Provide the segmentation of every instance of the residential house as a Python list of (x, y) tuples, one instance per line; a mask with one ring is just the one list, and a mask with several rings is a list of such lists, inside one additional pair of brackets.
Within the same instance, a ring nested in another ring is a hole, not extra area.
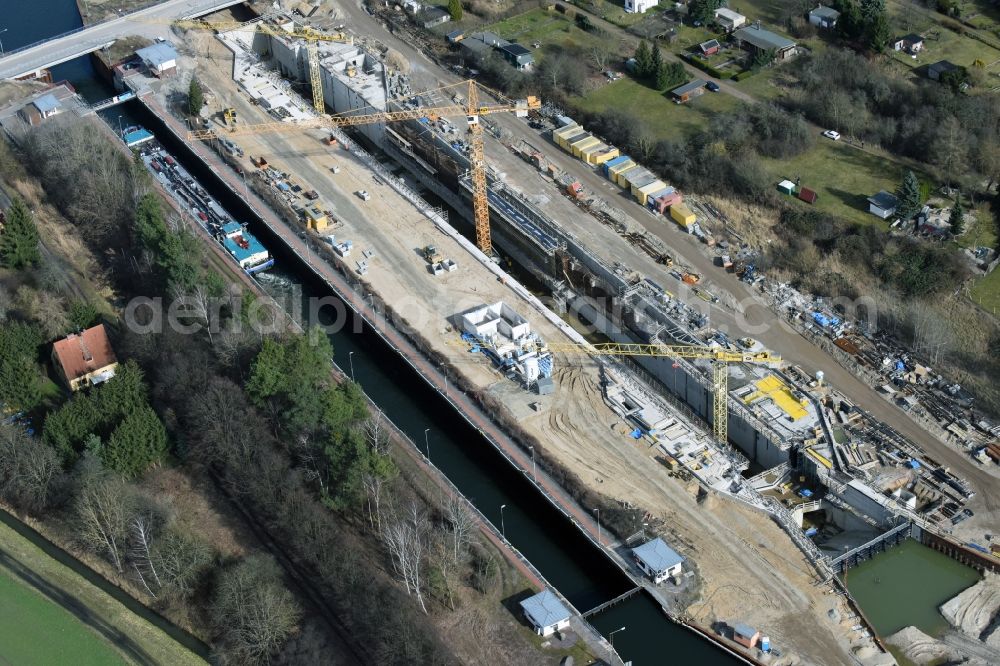
[(76, 391), (87, 386), (99, 384), (114, 377), (118, 362), (102, 323), (77, 334), (72, 334), (53, 344), (52, 359), (55, 369), (71, 391)]
[(893, 42), (893, 48), (897, 51), (902, 51), (914, 55), (918, 53), (922, 50), (924, 40), (922, 36), (912, 33), (899, 38)]
[(714, 15), (715, 23), (727, 33), (730, 33), (746, 25), (747, 21), (746, 17), (732, 10), (725, 7), (721, 7), (715, 10)]
[(446, 36), (447, 41), (451, 44), (456, 44), (462, 40), (465, 36), (465, 31), (461, 29), (457, 29), (448, 33)]
[(712, 39), (699, 44), (699, 49), (703, 55), (707, 56), (717, 54), (720, 50), (721, 46), (717, 39)]
[(25, 121), (34, 126), (41, 124), (44, 120), (57, 114), (62, 111), (61, 103), (54, 93), (50, 92), (37, 98), (30, 103), (20, 109), (19, 114)]
[(962, 69), (961, 67), (947, 60), (942, 60), (929, 65), (927, 72), (929, 78), (936, 81), (940, 80), (942, 75), (954, 71)]
[(624, 8), (627, 13), (643, 13), (652, 8), (658, 6), (658, 0), (624, 0)]
[(149, 46), (137, 50), (136, 54), (142, 61), (150, 73), (160, 78), (166, 78), (173, 74), (176, 70), (177, 53), (173, 45), (168, 42), (158, 42)]
[(510, 44), (494, 32), (475, 32), (460, 41), (460, 47), (464, 56), (476, 58), (484, 57), (494, 49), (502, 45)]
[(501, 46), (497, 49), (507, 62), (519, 70), (525, 70), (530, 69), (534, 62), (534, 57), (530, 50), (520, 44), (510, 43), (506, 45)]
[(837, 10), (823, 5), (819, 5), (814, 9), (809, 12), (808, 19), (810, 24), (822, 29), (831, 29), (835, 27), (840, 14)]
[(555, 632), (569, 627), (571, 614), (553, 592), (547, 589), (519, 603), (526, 617), (538, 635), (543, 636), (548, 636)]
[(760, 52), (773, 51), (775, 60), (784, 60), (795, 55), (796, 51), (796, 46), (795, 42), (775, 33), (761, 28), (759, 22), (755, 25), (742, 28), (734, 32), (734, 39), (741, 47), (755, 55)]
[(450, 13), (439, 7), (427, 7), (416, 15), (416, 21), (426, 29), (428, 29), (451, 21)]
[(732, 627), (733, 631), (733, 640), (739, 644), (747, 648), (752, 648), (756, 646), (761, 637), (760, 632), (746, 624), (742, 623), (737, 623)]
[(706, 81), (699, 79), (695, 80), (671, 90), (670, 94), (677, 102), (681, 103), (686, 102), (695, 97), (700, 96), (704, 92)]
[(898, 200), (896, 196), (883, 190), (868, 198), (869, 208), (869, 212), (879, 217), (884, 220), (895, 214), (898, 204)]
[(678, 577), (682, 571), (683, 558), (669, 547), (661, 538), (658, 537), (632, 550), (633, 556), (640, 569), (657, 584), (661, 583), (670, 577)]

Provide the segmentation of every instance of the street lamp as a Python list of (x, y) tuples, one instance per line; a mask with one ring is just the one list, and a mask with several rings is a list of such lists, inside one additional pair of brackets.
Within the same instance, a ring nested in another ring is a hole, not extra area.
[[(2, 43), (2, 40), (0, 40), (0, 55), (3, 55), (4, 51)], [(0, 34), (2, 34), (8, 31), (8, 28), (4, 28), (3, 30), (0, 30)]]
[(352, 382), (355, 382), (355, 378), (353, 364), (353, 351), (349, 351), (349, 361), (352, 380)]
[(430, 459), (429, 444), (428, 433), (429, 435), (429, 428), (424, 429), (425, 440), (425, 444), (426, 454), (429, 462)]
[(500, 507), (501, 526), (502, 536), (506, 542), (505, 530), (504, 515), (503, 511), (506, 507), (506, 504), (502, 504)]
[(614, 647), (613, 642), (613, 638), (614, 634), (625, 630), (627, 628), (624, 626), (620, 628), (615, 630), (614, 630), (609, 633), (609, 641), (612, 648)]
[(123, 139), (124, 138), (124, 134), (122, 124), (122, 120), (123, 116), (119, 114), (118, 118), (119, 132)]
[(600, 546), (602, 542), (601, 535), (601, 526), (599, 518), (599, 507), (592, 510), (597, 514), (595, 519), (597, 524), (598, 536), (598, 543)]
[(537, 484), (535, 457), (534, 446), (529, 445), (531, 453), (532, 461), (532, 474), (534, 482)]

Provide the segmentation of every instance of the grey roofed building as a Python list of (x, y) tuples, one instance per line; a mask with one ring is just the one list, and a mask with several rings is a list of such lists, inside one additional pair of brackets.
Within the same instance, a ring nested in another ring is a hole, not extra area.
[(60, 106), (60, 102), (53, 93), (49, 93), (40, 97), (33, 101), (33, 104), (40, 113), (45, 116), (56, 110)]
[(152, 67), (158, 69), (166, 65), (175, 66), (177, 56), (177, 52), (171, 44), (166, 42), (159, 42), (137, 50), (136, 53), (141, 59)]
[(773, 49), (776, 53), (776, 58), (783, 59), (792, 55), (795, 47), (795, 42), (782, 36), (762, 28), (757, 25), (740, 28), (734, 34), (736, 41), (744, 46), (748, 45), (756, 50), (765, 51)]
[(831, 7), (820, 5), (809, 12), (809, 16), (814, 16), (818, 18), (835, 21), (840, 16), (840, 12)]
[(493, 49), (508, 45), (510, 42), (500, 37), (496, 33), (488, 32), (476, 32), (468, 36), (459, 43), (462, 49), (472, 55), (480, 56), (488, 53)]
[(898, 200), (896, 196), (884, 190), (883, 190), (867, 198), (867, 201), (872, 204), (883, 210), (894, 210), (898, 204)]
[(567, 623), (572, 615), (552, 591), (546, 589), (541, 592), (520, 602), (522, 608), (528, 618), (540, 633), (548, 627), (558, 627)]
[(429, 7), (418, 13), (418, 20), (424, 28), (429, 28), (446, 23), (451, 21), (451, 14), (439, 7)]
[(737, 623), (732, 626), (734, 634), (747, 638), (752, 638), (757, 632), (755, 629), (745, 623)]
[(633, 549), (634, 556), (646, 565), (647, 570), (654, 572), (666, 571), (682, 563), (684, 558), (670, 548), (662, 539), (658, 537), (644, 544)]
[(699, 79), (694, 79), (693, 81), (678, 87), (670, 91), (672, 95), (679, 97), (692, 92), (700, 88), (702, 88), (706, 85), (706, 81)]
[(947, 60), (942, 60), (932, 64), (928, 68), (928, 77), (934, 80), (938, 80), (942, 74), (960, 69), (959, 66)]

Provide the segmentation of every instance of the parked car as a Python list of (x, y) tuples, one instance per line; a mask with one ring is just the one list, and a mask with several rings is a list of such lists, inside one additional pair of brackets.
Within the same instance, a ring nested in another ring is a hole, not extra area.
[(833, 130), (827, 130), (822, 133), (823, 136), (835, 141), (839, 140), (842, 137), (839, 133)]
[(707, 82), (706, 87), (709, 91), (713, 92), (717, 92), (720, 90), (720, 86), (717, 83), (711, 81)]
[(356, 195), (360, 198), (365, 201), (367, 201), (370, 199), (370, 195), (367, 191), (363, 190), (356, 191)]

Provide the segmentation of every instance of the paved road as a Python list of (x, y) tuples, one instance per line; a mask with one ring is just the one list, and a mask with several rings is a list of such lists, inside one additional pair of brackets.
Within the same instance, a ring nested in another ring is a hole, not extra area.
[(63, 63), (99, 49), (126, 35), (163, 36), (166, 28), (161, 22), (170, 19), (193, 18), (238, 4), (244, 0), (167, 0), (161, 3), (112, 20), (96, 24), (25, 49), (9, 53), (0, 59), (0, 80), (9, 79)]

